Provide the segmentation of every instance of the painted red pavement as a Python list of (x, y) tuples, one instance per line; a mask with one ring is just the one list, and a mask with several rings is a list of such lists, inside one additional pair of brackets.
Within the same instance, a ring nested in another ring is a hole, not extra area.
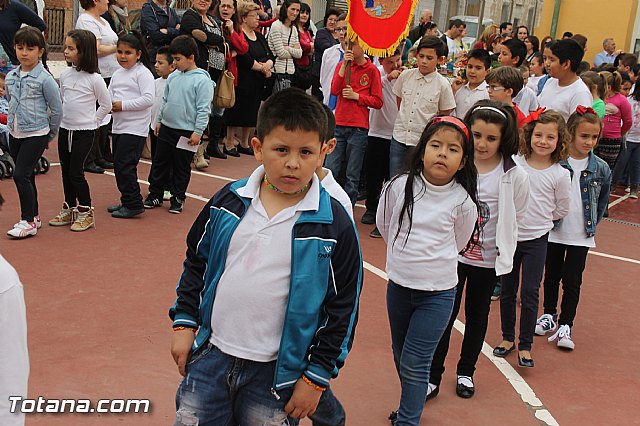
[[(139, 219), (115, 220), (106, 213), (106, 207), (119, 199), (113, 176), (88, 175), (96, 212), (97, 229), (81, 233), (45, 225), (35, 238), (16, 242), (0, 235), (0, 252), (16, 267), (24, 284), (27, 304), (31, 366), (29, 396), (52, 398), (149, 398), (152, 402), (151, 414), (56, 415), (44, 414), (28, 416), (28, 425), (171, 425), (174, 417), (174, 395), (180, 378), (169, 352), (172, 329), (166, 312), (174, 300), (176, 282), (181, 271), (187, 231), (205, 202), (189, 198), (181, 215), (168, 214), (167, 206), (144, 213)], [(533, 370), (516, 369), (560, 425), (640, 424), (637, 409), (640, 404), (640, 375), (635, 367), (640, 356), (640, 330), (637, 326), (637, 307), (640, 264), (590, 254), (585, 275), (580, 307), (573, 334), (578, 349), (571, 353), (562, 352), (543, 338), (536, 338), (532, 353), (537, 364)], [(367, 270), (354, 346), (340, 377), (333, 384), (335, 391), (347, 410), (347, 425), (388, 425), (387, 416), (397, 405), (400, 391), (392, 360), (385, 300), (386, 281)], [(455, 396), (455, 368), (461, 340), (460, 333), (454, 332), (441, 394), (427, 405), (422, 424), (449, 425), (541, 424), (489, 358), (481, 355), (475, 377), (477, 392), (473, 399), (463, 400)], [(599, 226), (596, 252), (639, 260), (640, 227), (606, 221)], [(45, 222), (56, 214), (63, 199), (59, 167), (54, 166), (48, 174), (38, 176), (40, 214)], [(364, 258), (369, 264), (384, 270), (385, 249), (383, 241), (367, 237), (373, 226), (359, 224), (364, 209), (355, 208)], [(232, 178), (246, 177), (257, 163), (245, 155), (241, 159), (213, 160), (206, 173)], [(0, 215), (0, 230), (8, 229), (18, 220), (19, 208), (13, 181), (0, 181), (0, 189), (7, 201)], [(226, 181), (193, 173), (188, 192), (208, 198)], [(627, 199), (610, 209), (611, 218), (640, 224), (640, 201)], [(498, 303), (494, 301), (486, 341), (490, 346), (500, 342)], [(150, 166), (140, 164), (139, 177), (146, 180)], [(56, 153), (47, 152), (54, 162)], [(507, 360), (514, 366), (515, 356)]]

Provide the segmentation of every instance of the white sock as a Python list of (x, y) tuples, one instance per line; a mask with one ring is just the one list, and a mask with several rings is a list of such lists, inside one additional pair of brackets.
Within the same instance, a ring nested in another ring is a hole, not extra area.
[(430, 383), (428, 385), (427, 396), (429, 396), (434, 390), (438, 388), (438, 385), (437, 385)]
[(457, 383), (465, 386), (470, 388), (474, 388), (474, 385), (472, 377), (459, 375), (457, 377)]

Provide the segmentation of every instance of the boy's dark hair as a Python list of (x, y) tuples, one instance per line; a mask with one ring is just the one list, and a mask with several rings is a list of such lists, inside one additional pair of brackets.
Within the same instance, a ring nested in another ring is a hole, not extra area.
[(520, 149), (520, 153), (524, 155), (527, 159), (531, 157), (533, 150), (531, 144), (531, 138), (536, 125), (538, 124), (547, 124), (551, 123), (556, 124), (558, 131), (558, 138), (556, 147), (551, 156), (551, 160), (555, 163), (567, 158), (567, 145), (569, 141), (569, 134), (567, 131), (566, 122), (561, 114), (552, 110), (547, 110), (540, 115), (536, 121), (533, 121), (525, 125), (521, 134)]
[(491, 70), (487, 76), (486, 79), (487, 84), (497, 83), (506, 89), (513, 89), (512, 98), (516, 96), (522, 89), (524, 85), (524, 80), (520, 71), (515, 68), (502, 66), (498, 68)]
[(324, 110), (327, 117), (327, 132), (325, 142), (327, 142), (331, 139), (335, 137), (336, 120), (335, 116), (333, 112), (326, 104), (321, 104)]
[(638, 76), (638, 74), (640, 71), (640, 64), (637, 64), (632, 67), (632, 71), (634, 75)]
[(506, 47), (511, 53), (512, 58), (518, 57), (518, 61), (515, 67), (520, 67), (526, 58), (527, 49), (525, 43), (518, 39), (509, 39), (501, 44)]
[(417, 53), (422, 49), (434, 49), (438, 57), (446, 56), (447, 53), (446, 46), (441, 39), (435, 36), (424, 36), (419, 43), (417, 49)]
[(638, 57), (635, 55), (631, 53), (622, 53), (622, 54), (618, 56), (618, 63), (621, 64), (626, 67), (629, 67), (630, 69), (634, 66), (638, 64)]
[[(279, 20), (283, 23), (285, 22), (288, 17), (288, 7), (295, 3), (300, 4), (301, 4), (301, 0), (284, 0), (284, 1), (281, 5), (279, 11), (278, 20)], [(296, 19), (292, 24), (297, 26), (297, 24), (299, 20), (299, 14)]]
[(325, 27), (327, 26), (327, 22), (330, 16), (334, 16), (338, 17), (342, 14), (342, 10), (338, 8), (332, 7), (330, 7), (326, 10), (323, 21), (323, 26)]
[(167, 58), (166, 59), (169, 64), (173, 63), (173, 56), (170, 54), (168, 46), (163, 46), (159, 47), (156, 53), (156, 62), (157, 60), (157, 56), (159, 55), (163, 55)]
[(470, 59), (474, 59), (478, 60), (482, 62), (486, 70), (490, 69), (491, 65), (491, 57), (488, 51), (484, 49), (479, 48), (477, 49), (473, 49), (468, 53), (467, 58)]
[(506, 30), (509, 25), (513, 25), (512, 24), (511, 22), (503, 22), (500, 24), (499, 31), (501, 35), (505, 29)]
[(257, 136), (263, 143), (266, 136), (273, 131), (276, 127), (281, 126), (288, 131), (300, 130), (314, 132), (318, 134), (320, 142), (323, 143), (327, 140), (328, 121), (327, 116), (321, 104), (316, 98), (297, 88), (289, 88), (280, 91), (270, 96), (261, 106), (258, 113), (256, 131), (257, 129)]
[(386, 54), (382, 56), (379, 57), (380, 60), (403, 54), (402, 53), (402, 51), (400, 47), (402, 44), (401, 42), (401, 45), (396, 48), (392, 54)]
[(198, 47), (195, 41), (192, 37), (185, 35), (180, 35), (175, 38), (169, 45), (169, 53), (172, 55), (180, 54), (188, 58), (188, 57), (193, 56), (194, 60), (198, 60)]
[(464, 121), (471, 129), (476, 120), (481, 120), (487, 123), (498, 125), (501, 130), (501, 134), (499, 150), (503, 158), (508, 158), (517, 153), (519, 148), (519, 138), (517, 118), (514, 109), (510, 106), (498, 101), (488, 100), (480, 100), (473, 105), (465, 117)]
[(580, 75), (585, 72), (590, 70), (591, 68), (591, 66), (589, 62), (585, 61), (581, 61), (576, 72), (577, 75)]
[(141, 53), (140, 56), (139, 61), (153, 73), (155, 72), (151, 64), (146, 46), (146, 43), (141, 33), (136, 30), (134, 30), (122, 35), (118, 38), (117, 45), (123, 44), (127, 45)]
[(30, 26), (26, 26), (18, 30), (15, 35), (14, 40), (14, 45), (23, 45), (29, 47), (37, 47), (46, 51), (46, 43), (43, 36), (41, 31), (34, 27)]
[(550, 49), (554, 56), (558, 57), (561, 65), (569, 61), (570, 63), (570, 68), (572, 72), (576, 73), (579, 65), (582, 60), (584, 55), (584, 51), (580, 45), (575, 40), (569, 39), (563, 39), (559, 40), (551, 41), (546, 47)]
[(622, 84), (626, 82), (631, 82), (630, 74), (625, 71), (618, 71), (618, 72), (620, 75)]
[(80, 29), (72, 30), (66, 35), (75, 42), (78, 55), (78, 63), (74, 64), (78, 71), (84, 71), (88, 73), (99, 73), (98, 60), (98, 56), (96, 46), (97, 41), (95, 36), (91, 31)]
[(568, 31), (564, 32), (562, 37), (563, 39), (572, 38), (574, 34), (572, 32)]
[(574, 34), (571, 38), (574, 40), (581, 46), (583, 50), (586, 49), (587, 41), (588, 41), (587, 37), (581, 34)]
[(450, 21), (449, 20), (448, 30), (449, 30), (454, 27), (458, 27), (466, 24), (460, 19), (454, 19)]

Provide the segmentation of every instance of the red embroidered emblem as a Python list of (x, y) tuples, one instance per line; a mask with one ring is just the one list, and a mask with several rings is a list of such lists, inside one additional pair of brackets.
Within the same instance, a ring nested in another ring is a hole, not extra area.
[(359, 84), (363, 87), (368, 86), (370, 83), (370, 77), (365, 72), (360, 78)]

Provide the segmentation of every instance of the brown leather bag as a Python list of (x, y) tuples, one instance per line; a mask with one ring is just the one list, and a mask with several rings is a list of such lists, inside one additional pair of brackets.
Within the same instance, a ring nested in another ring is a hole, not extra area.
[[(213, 106), (220, 108), (232, 108), (235, 103), (235, 89), (234, 84), (235, 76), (227, 69), (226, 60), (225, 62), (225, 67), (220, 76), (216, 85), (213, 100)], [(227, 43), (224, 43), (225, 49), (225, 57), (227, 57), (229, 47)]]

